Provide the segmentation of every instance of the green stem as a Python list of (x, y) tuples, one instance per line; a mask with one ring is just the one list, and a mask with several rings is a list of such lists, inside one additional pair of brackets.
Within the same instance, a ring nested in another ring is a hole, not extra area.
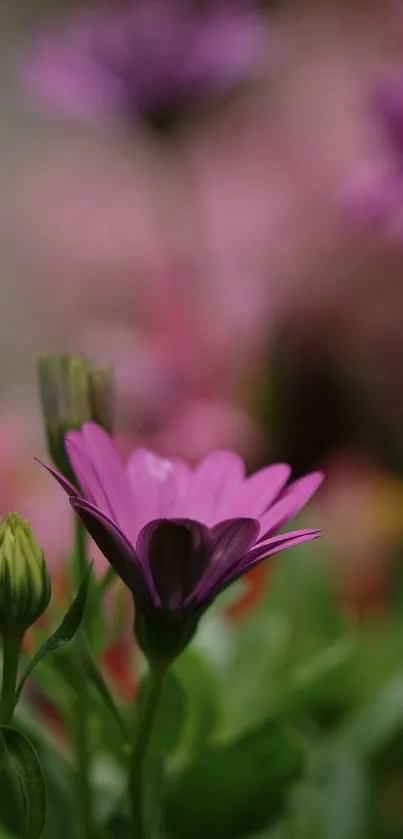
[[(74, 578), (76, 588), (79, 589), (84, 579), (88, 572), (89, 565), (87, 548), (88, 544), (87, 532), (78, 516), (75, 516), (75, 555)], [(91, 587), (90, 585), (83, 621), (83, 626), (89, 638), (91, 637)]]
[(74, 712), (74, 742), (76, 766), (75, 779), (76, 789), (77, 811), (79, 816), (82, 839), (96, 839), (98, 833), (95, 827), (93, 808), (93, 799), (90, 772), (91, 768), (91, 747), (89, 733), (89, 724), (90, 720), (88, 704), (88, 690), (84, 675), (79, 671)]
[[(93, 806), (93, 794), (91, 782), (91, 765), (92, 761), (90, 724), (91, 720), (89, 704), (89, 688), (86, 674), (82, 671), (81, 652), (78, 644), (76, 643), (78, 671), (75, 688), (76, 692), (76, 700), (74, 710), (73, 741), (76, 764), (76, 770), (75, 774), (77, 809), (80, 820), (82, 839), (95, 839), (98, 835), (95, 825)], [(87, 546), (87, 537), (86, 532), (80, 520), (76, 519), (75, 534), (75, 561), (76, 585), (80, 586), (88, 569)], [(88, 631), (88, 607), (84, 619), (84, 631)]]
[(141, 702), (141, 708), (137, 722), (136, 737), (131, 757), (130, 768), (129, 790), (132, 819), (132, 824), (134, 831), (133, 839), (148, 839), (145, 821), (145, 809), (147, 793), (146, 786), (146, 758), (151, 735), (167, 669), (167, 666), (158, 668), (151, 668), (146, 682), (145, 695)]
[(22, 641), (22, 635), (8, 635), (4, 634), (2, 638), (3, 656), (2, 668), (3, 666), (0, 705), (0, 724), (10, 724), (14, 711), (19, 659)]
[(86, 531), (81, 521), (76, 514), (74, 518), (75, 524), (75, 567), (76, 585), (80, 586), (87, 572), (88, 568), (87, 545), (87, 536)]

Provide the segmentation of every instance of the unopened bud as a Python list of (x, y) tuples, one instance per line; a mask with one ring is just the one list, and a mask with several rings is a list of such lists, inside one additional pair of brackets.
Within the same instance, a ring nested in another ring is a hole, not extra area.
[(17, 513), (8, 514), (7, 519), (0, 522), (0, 633), (5, 634), (18, 633), (23, 634), (44, 612), (49, 604), (51, 593), (51, 583), (43, 553), (38, 545), (28, 522), (23, 520)]
[(113, 422), (113, 373), (111, 367), (96, 367), (83, 355), (61, 355), (39, 359), (38, 368), (39, 388), (50, 456), (57, 467), (70, 481), (75, 482), (65, 449), (65, 436), (69, 431), (78, 430), (87, 422), (94, 421), (111, 433)]
[(91, 409), (91, 420), (101, 426), (110, 434), (113, 432), (113, 399), (114, 395), (113, 382), (113, 369), (110, 365), (97, 367), (93, 366), (89, 367), (89, 386)]

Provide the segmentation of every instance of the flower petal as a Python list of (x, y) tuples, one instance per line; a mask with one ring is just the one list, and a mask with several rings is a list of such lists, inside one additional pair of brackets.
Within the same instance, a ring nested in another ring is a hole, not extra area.
[(228, 586), (271, 556), (301, 543), (319, 538), (321, 534), (320, 530), (300, 530), (281, 535), (272, 539), (268, 542), (255, 548), (244, 555), (240, 562), (216, 582), (214, 591), (210, 590), (203, 596), (208, 598), (215, 596)]
[(134, 505), (131, 487), (122, 462), (111, 438), (100, 426), (91, 422), (84, 425), (81, 432), (70, 432), (66, 438), (66, 447), (74, 469), (80, 482), (83, 482), (83, 489), (89, 492), (89, 500), (94, 503), (119, 526), (134, 543), (136, 535), (133, 526), (133, 511)]
[(117, 525), (95, 506), (80, 498), (71, 498), (70, 501), (73, 508), (83, 523), (86, 529), (105, 557), (129, 589), (138, 595), (139, 587), (141, 592), (145, 592), (147, 588), (143, 573), (134, 548)]
[(200, 579), (208, 565), (212, 550), (212, 540), (208, 529), (198, 522), (184, 519), (171, 520), (161, 519), (149, 523), (142, 530), (138, 538), (136, 549), (143, 567), (149, 566), (162, 607), (170, 609), (180, 609), (192, 595)]
[(236, 493), (233, 499), (229, 498), (228, 508), (225, 509), (225, 513), (232, 517), (236, 517), (241, 515), (245, 515), (257, 518), (265, 512), (277, 497), (289, 479), (291, 472), (291, 468), (286, 464), (275, 464), (262, 469), (248, 477)]
[(319, 538), (321, 535), (321, 531), (316, 529), (301, 529), (303, 530), (291, 531), (272, 538), (263, 543), (258, 543), (255, 548), (250, 551), (244, 559), (247, 559), (246, 571), (250, 569), (250, 565), (254, 565), (256, 560), (267, 557), (283, 550), (287, 547), (293, 546), (301, 543)]
[(197, 588), (197, 598), (203, 598), (206, 591), (214, 587), (217, 581), (227, 574), (233, 566), (238, 564), (240, 559), (244, 556), (255, 542), (260, 529), (258, 520), (246, 518), (225, 520), (211, 529), (211, 534), (214, 546), (210, 562)]
[(260, 541), (262, 541), (282, 527), (285, 523), (298, 514), (305, 505), (317, 490), (324, 478), (323, 472), (314, 472), (296, 481), (288, 487), (277, 502), (264, 514), (260, 517), (261, 531)]
[(66, 438), (66, 449), (70, 463), (84, 495), (90, 503), (100, 507), (108, 515), (113, 516), (106, 494), (93, 467), (91, 460), (88, 456), (86, 449), (85, 442), (82, 436), (81, 432), (69, 432)]
[(183, 461), (164, 459), (143, 448), (138, 448), (130, 457), (127, 464), (127, 471), (135, 503), (135, 520), (138, 533), (147, 522), (159, 518), (170, 518), (176, 515), (182, 515), (183, 500), (186, 495), (191, 474), (190, 470)]
[(201, 461), (191, 478), (189, 494), (185, 504), (185, 515), (203, 522), (209, 526), (216, 524), (222, 519), (221, 510), (225, 509), (228, 500), (240, 486), (245, 476), (245, 468), (242, 459), (236, 454), (224, 451), (212, 453)]

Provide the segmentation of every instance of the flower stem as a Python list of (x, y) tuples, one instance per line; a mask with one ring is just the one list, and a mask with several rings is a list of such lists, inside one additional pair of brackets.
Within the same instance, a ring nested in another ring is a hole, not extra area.
[(87, 541), (86, 531), (80, 519), (76, 516), (74, 517), (75, 523), (75, 565), (74, 572), (75, 570), (76, 585), (80, 586), (88, 570)]
[(4, 634), (2, 638), (3, 656), (3, 660), (2, 683), (0, 701), (0, 724), (10, 724), (14, 713), (16, 688), (17, 683), (19, 658), (22, 641), (22, 636), (18, 634)]
[(140, 705), (140, 711), (137, 724), (135, 741), (131, 756), (129, 786), (130, 804), (132, 816), (132, 825), (134, 830), (133, 839), (148, 839), (145, 821), (145, 815), (147, 795), (146, 780), (147, 776), (146, 767), (147, 752), (166, 673), (167, 667), (151, 667), (148, 676), (145, 688), (145, 694)]
[[(73, 572), (73, 581), (77, 590), (81, 587), (83, 581), (87, 575), (90, 567), (90, 563), (88, 557), (88, 536), (83, 524), (77, 516), (75, 516), (75, 550)], [(85, 611), (84, 614), (82, 627), (89, 641), (91, 641), (93, 635), (94, 623), (92, 619), (93, 593), (90, 580)]]
[[(76, 768), (75, 774), (77, 809), (80, 821), (82, 839), (95, 839), (98, 835), (95, 825), (93, 807), (93, 793), (91, 783), (91, 768), (90, 715), (88, 682), (82, 668), (81, 656), (78, 643), (76, 644), (78, 667), (78, 673), (75, 687), (76, 691), (76, 700), (74, 709), (73, 742), (75, 754)], [(75, 536), (75, 568), (78, 586), (80, 586), (88, 568), (86, 531), (79, 519), (76, 523)], [(84, 631), (88, 630), (88, 617), (84, 616)]]
[(96, 839), (98, 834), (95, 828), (93, 809), (93, 799), (90, 776), (91, 762), (91, 752), (89, 736), (88, 690), (83, 674), (79, 673), (75, 706), (74, 711), (75, 716), (74, 725), (74, 740), (76, 767), (75, 775), (77, 810), (79, 816), (82, 839)]

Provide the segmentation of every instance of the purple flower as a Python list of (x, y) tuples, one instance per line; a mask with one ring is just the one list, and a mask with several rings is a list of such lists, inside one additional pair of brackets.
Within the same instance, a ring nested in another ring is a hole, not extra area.
[(79, 118), (126, 116), (147, 116), (192, 102), (202, 97), (225, 90), (262, 70), (265, 59), (265, 35), (261, 13), (247, 0), (220, 0), (200, 6), (188, 0), (123, 0), (101, 10), (94, 7), (73, 17), (69, 23), (44, 33), (28, 51), (24, 64), (24, 72), (29, 86), (39, 97)]
[(109, 435), (95, 423), (88, 423), (78, 432), (70, 432), (66, 438), (66, 447), (71, 464), (83, 492), (80, 497), (76, 488), (54, 469), (50, 469), (69, 495), (72, 505), (99, 548), (133, 594), (136, 608), (136, 631), (139, 642), (148, 657), (175, 657), (191, 639), (201, 615), (220, 592), (265, 559), (285, 549), (319, 536), (317, 530), (300, 530), (278, 535), (278, 531), (299, 512), (319, 486), (323, 478), (322, 473), (313, 473), (287, 486), (291, 468), (284, 464), (272, 465), (246, 478), (243, 461), (234, 453), (216, 452), (205, 458), (194, 471), (181, 460), (165, 460), (143, 449), (135, 450), (124, 467)]
[(403, 71), (400, 70), (384, 78), (375, 86), (370, 98), (370, 115), (380, 131), (380, 138), (383, 142), (380, 158), (358, 169), (355, 175), (351, 177), (342, 194), (343, 203), (347, 209), (349, 217), (353, 218), (364, 231), (372, 229), (379, 232), (388, 241), (402, 242), (403, 236)]
[(403, 72), (401, 71), (386, 79), (375, 88), (372, 98), (373, 107), (375, 113), (381, 121), (382, 127), (386, 136), (403, 166)]

